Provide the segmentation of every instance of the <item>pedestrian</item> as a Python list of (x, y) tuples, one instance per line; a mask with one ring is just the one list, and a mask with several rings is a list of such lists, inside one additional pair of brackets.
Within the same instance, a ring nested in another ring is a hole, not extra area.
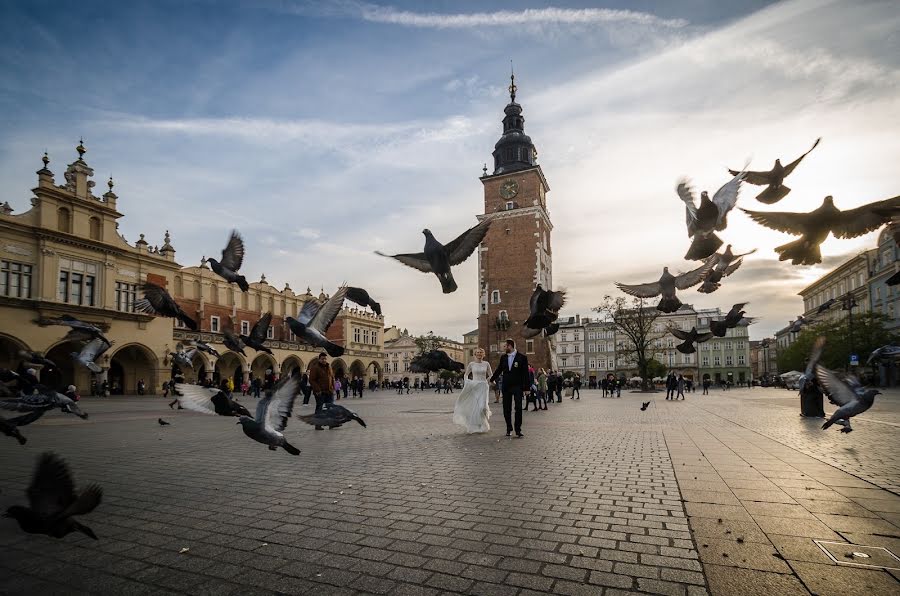
[(537, 377), (537, 395), (539, 400), (543, 402), (542, 410), (548, 410), (547, 403), (547, 372), (542, 368), (540, 368)]
[(299, 382), (299, 386), (301, 391), (303, 395), (303, 405), (308, 405), (312, 391), (309, 381), (309, 375), (305, 372), (301, 377)]
[(572, 382), (572, 386), (573, 390), (572, 398), (580, 400), (580, 389), (582, 384), (582, 380), (580, 375), (576, 374)]
[(170, 382), (168, 381), (164, 381), (162, 385), (163, 393), (164, 398), (167, 398), (169, 393), (170, 387)]
[(143, 379), (140, 379), (137, 384), (137, 389), (138, 395), (144, 395), (145, 393), (145, 384)]
[(340, 378), (334, 378), (333, 387), (334, 392), (334, 396), (336, 400), (341, 400), (341, 392), (342, 384)]
[(817, 378), (813, 377), (812, 379), (806, 381), (802, 391), (800, 392), (801, 410), (800, 416), (804, 417), (814, 417), (821, 418), (825, 417), (823, 392)]
[(349, 382), (346, 378), (342, 378), (341, 383), (342, 384), (343, 398), (347, 400), (349, 392), (350, 387), (350, 383)]
[[(323, 352), (310, 364), (309, 371), (309, 382), (316, 401), (316, 407), (315, 412), (319, 413), (325, 404), (333, 403), (334, 392), (340, 385), (327, 361), (327, 353)], [(322, 430), (322, 426), (315, 426), (315, 430)]]
[(71, 399), (76, 402), (80, 400), (79, 394), (77, 393), (77, 389), (75, 385), (69, 385), (66, 392), (65, 391), (65, 396)]
[(562, 374), (558, 372), (557, 376), (557, 380), (555, 388), (556, 389), (557, 403), (561, 403), (562, 399), (562, 394), (564, 383), (564, 378)]
[(246, 381), (242, 381), (241, 386), (242, 396), (246, 396), (248, 392), (249, 388), (249, 386), (247, 382)]
[(608, 389), (608, 381), (606, 378), (602, 379), (601, 378), (600, 386), (601, 384), (602, 393), (602, 397), (605, 398), (607, 397)]
[(666, 400), (671, 400), (675, 392), (677, 384), (677, 380), (675, 376), (674, 372), (670, 371), (666, 378), (666, 388), (667, 392), (666, 396)]
[(680, 373), (677, 378), (676, 387), (676, 391), (675, 400), (679, 395), (683, 401), (685, 398), (685, 392), (684, 394), (685, 386), (685, 379)]
[(101, 397), (108, 397), (109, 395), (109, 381), (104, 379), (101, 384)]
[(702, 381), (702, 386), (703, 388), (702, 395), (709, 395), (709, 389), (711, 382), (709, 377), (704, 377)]

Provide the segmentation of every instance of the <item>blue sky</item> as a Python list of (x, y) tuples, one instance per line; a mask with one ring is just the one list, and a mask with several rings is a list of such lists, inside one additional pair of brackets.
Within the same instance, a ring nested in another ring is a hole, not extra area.
[[(36, 2), (0, 0), (0, 172), (4, 197), (17, 211), (26, 209), (42, 151), (48, 150), (59, 181), (81, 134), (99, 185), (112, 173), (124, 218), (119, 229), (130, 242), (142, 233), (156, 243), (169, 228), (182, 265), (218, 253), (233, 226), (248, 238), (247, 277), (300, 289), (333, 288), (343, 280), (366, 287), (383, 302), (389, 324), (456, 335), (474, 328), (477, 308), (475, 258), (458, 270), (459, 292), (443, 297), (434, 279), (371, 254), (376, 248), (390, 252), (420, 250), (424, 226), (446, 241), (473, 223), (483, 204), (479, 173), (499, 134), (510, 59), (515, 61), (520, 102), (551, 188), (555, 282), (570, 289), (570, 311), (584, 314), (614, 289), (612, 283), (654, 280), (663, 265), (686, 270), (683, 209), (673, 190), (679, 176), (690, 176), (698, 187), (713, 191), (728, 179), (725, 170), (753, 157), (755, 166), (768, 169), (775, 157), (793, 159), (821, 135), (825, 140), (792, 177), (794, 191), (778, 208), (806, 212), (831, 193), (842, 208), (897, 195), (896, 161), (900, 153), (900, 14), (895, 3), (797, 0), (782, 3), (717, 1), (572, 3), (484, 2), (391, 3), (274, 1)], [(682, 299), (701, 307), (728, 306), (750, 294), (751, 314), (763, 317), (750, 331), (757, 338), (782, 326), (802, 309), (796, 292), (825, 270), (779, 264), (771, 248), (791, 238), (756, 226), (741, 214), (734, 217), (724, 238), (740, 250), (760, 249), (720, 291), (708, 297), (686, 291)], [(872, 235), (855, 241), (827, 241), (826, 266), (875, 243)], [(765, 210), (748, 186), (739, 204)]]

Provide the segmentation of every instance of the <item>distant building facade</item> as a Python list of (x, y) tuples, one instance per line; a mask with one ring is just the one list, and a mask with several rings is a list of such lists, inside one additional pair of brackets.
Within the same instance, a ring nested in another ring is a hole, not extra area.
[(616, 327), (614, 323), (607, 321), (601, 321), (594, 318), (584, 318), (584, 322), (586, 341), (586, 352), (585, 356), (587, 364), (586, 371), (588, 382), (596, 382), (601, 380), (611, 373), (615, 374), (616, 368)]
[[(575, 373), (585, 378), (586, 374), (585, 333), (585, 323), (579, 315), (567, 317), (560, 317), (556, 322), (560, 325), (559, 330), (554, 337), (554, 341), (556, 352), (556, 364), (559, 371)], [(584, 320), (589, 322), (589, 318)]]
[[(699, 371), (701, 380), (708, 378), (715, 383), (728, 382), (740, 385), (745, 384), (752, 379), (752, 375), (748, 324), (745, 320), (733, 328), (727, 329), (725, 337), (714, 337), (698, 346), (698, 352), (700, 356)], [(722, 320), (724, 316), (719, 308), (698, 310), (697, 315), (697, 330), (701, 333), (709, 332), (710, 321)]]

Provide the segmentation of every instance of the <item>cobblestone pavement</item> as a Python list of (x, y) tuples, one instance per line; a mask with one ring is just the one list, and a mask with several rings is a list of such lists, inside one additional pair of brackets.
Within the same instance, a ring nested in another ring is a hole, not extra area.
[[(839, 450), (858, 449), (857, 467), (875, 478), (897, 478), (896, 426), (860, 421), (852, 434), (811, 433), (783, 398), (755, 389), (667, 403), (661, 395), (623, 394), (622, 399), (602, 399), (597, 391), (524, 417), (525, 439), (505, 439), (500, 405), (492, 404), (494, 429), (488, 435), (464, 436), (449, 421), (455, 396), (374, 394), (348, 402), (370, 425), (317, 432), (293, 419), (286, 434), (304, 452), (297, 458), (247, 440), (232, 420), (169, 410), (162, 398), (85, 400), (89, 421), (54, 413), (24, 430), (30, 441), (22, 448), (6, 437), (0, 452), (0, 509), (22, 501), (37, 454), (51, 448), (67, 457), (78, 484), (99, 482), (105, 490), (102, 506), (82, 520), (101, 537), (97, 543), (80, 535), (58, 540), (22, 534), (11, 520), (0, 520), (0, 592), (12, 594), (489, 594), (765, 594), (896, 594), (899, 586), (891, 572), (835, 564), (811, 541), (815, 538), (887, 547), (900, 554), (900, 497), (815, 457), (818, 441)], [(639, 410), (640, 400), (656, 402), (645, 413)], [(159, 415), (173, 424), (159, 427)]]

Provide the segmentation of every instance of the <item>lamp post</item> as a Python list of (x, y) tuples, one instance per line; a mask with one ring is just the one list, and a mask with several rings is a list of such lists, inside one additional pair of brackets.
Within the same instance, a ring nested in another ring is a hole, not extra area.
[(842, 306), (842, 310), (847, 310), (848, 314), (848, 336), (851, 360), (850, 360), (851, 364), (848, 364), (848, 372), (852, 363), (852, 357), (854, 353), (853, 326), (852, 309), (859, 306), (853, 294), (849, 293), (841, 298)]

